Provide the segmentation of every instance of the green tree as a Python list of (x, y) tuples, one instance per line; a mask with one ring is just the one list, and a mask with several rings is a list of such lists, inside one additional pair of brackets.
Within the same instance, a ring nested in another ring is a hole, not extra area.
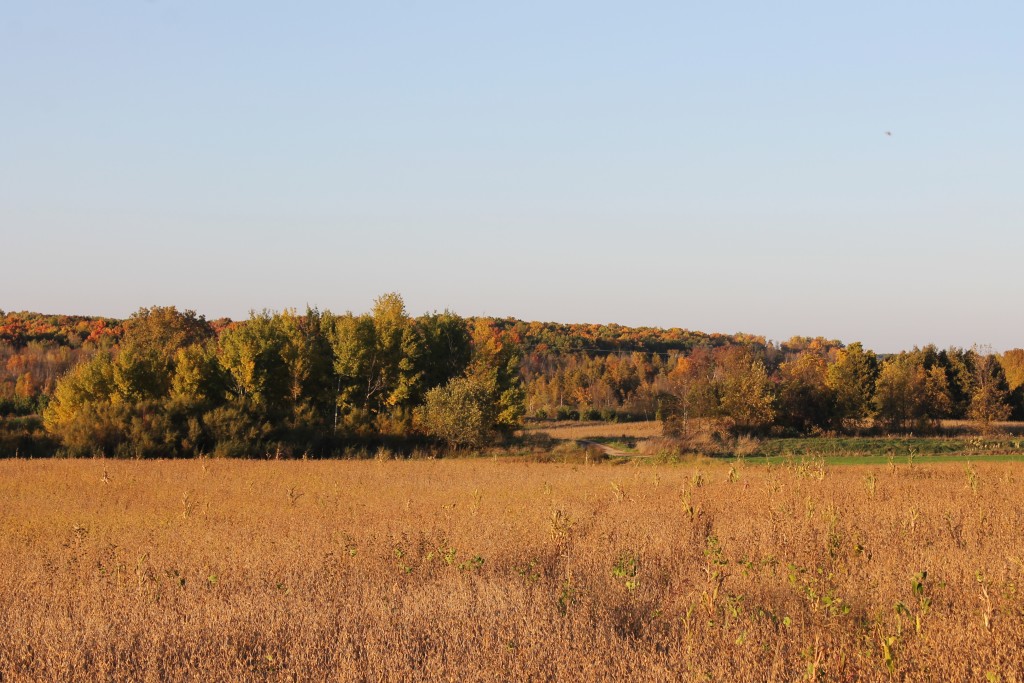
[(97, 354), (91, 361), (77, 367), (58, 383), (48, 416), (49, 428), (71, 452), (85, 453), (89, 447), (108, 454), (135, 457), (170, 456), (182, 454), (182, 428), (189, 414), (185, 404), (175, 401), (172, 390), (179, 375), (177, 364), (179, 359), (188, 357), (187, 350), (199, 346), (212, 335), (212, 330), (205, 320), (190, 311), (180, 313), (173, 307), (142, 308), (126, 322), (124, 336), (112, 358), (106, 353)]
[(214, 455), (220, 457), (257, 457), (266, 453), (274, 433), (273, 425), (262, 411), (250, 401), (236, 400), (208, 411), (202, 417), (201, 429), (210, 435)]
[(323, 314), (314, 308), (307, 308), (305, 315), (299, 316), (292, 310), (286, 310), (277, 317), (283, 337), (281, 355), (287, 377), (287, 398), (293, 410), (302, 406), (324, 415), (333, 402), (332, 373), (333, 356), (327, 330), (330, 326), (330, 314)]
[(227, 378), (229, 391), (237, 399), (249, 402), (268, 415), (280, 412), (286, 404), (289, 383), (288, 370), (282, 357), (282, 352), (286, 340), (277, 317), (266, 311), (259, 313), (252, 313), (249, 320), (222, 333), (220, 337), (218, 358)]
[(114, 399), (128, 405), (133, 405), (145, 401), (154, 401), (164, 396), (168, 391), (173, 370), (172, 363), (153, 350), (128, 346), (120, 349), (113, 360), (113, 378), (115, 390)]
[(97, 353), (92, 358), (73, 367), (57, 384), (52, 397), (43, 414), (45, 429), (60, 440), (72, 455), (86, 455), (96, 451), (111, 453), (123, 439), (120, 423), (121, 410), (115, 407), (110, 400), (115, 391), (113, 363), (107, 353)]
[(407, 314), (401, 296), (390, 292), (375, 300), (372, 314), (357, 316), (348, 313), (335, 319), (330, 339), (334, 355), (334, 365), (337, 381), (336, 393), (339, 415), (343, 421), (358, 428), (367, 429), (375, 421), (377, 429), (393, 429), (407, 423), (415, 401), (421, 397), (422, 372), (420, 357), (423, 350), (423, 341), (419, 331)]
[(975, 368), (976, 354), (974, 350), (968, 350), (952, 347), (938, 353), (937, 358), (938, 363), (944, 370), (946, 374), (950, 393), (950, 417), (963, 418), (967, 416), (975, 383)]
[[(416, 319), (415, 324), (422, 343), (422, 349), (417, 358), (418, 370), (420, 374), (420, 386), (423, 392), (445, 384), (450, 380), (463, 374), (470, 363), (472, 351), (472, 341), (467, 321), (456, 314), (447, 312), (423, 315)], [(414, 402), (419, 403), (422, 397), (415, 397)]]
[(154, 307), (142, 308), (125, 323), (125, 332), (114, 360), (113, 368), (116, 399), (130, 406), (145, 401), (159, 401), (167, 395), (174, 371), (175, 354), (182, 348), (205, 341), (212, 336), (212, 328), (202, 316), (197, 316), (193, 310), (180, 312), (174, 307)]
[(844, 426), (858, 424), (870, 416), (875, 385), (878, 377), (878, 365), (877, 358), (871, 350), (865, 351), (860, 342), (855, 342), (837, 352), (836, 359), (828, 368), (826, 376), (826, 385), (834, 392), (836, 417)]
[(494, 400), (493, 376), (476, 375), (452, 378), (446, 385), (434, 388), (427, 392), (424, 405), (417, 412), (419, 421), (427, 433), (444, 441), (454, 447), (479, 447), (486, 443), (492, 435), (497, 416), (497, 405)]
[(336, 382), (336, 397), (335, 429), (341, 423), (360, 425), (368, 422), (374, 397), (380, 393), (379, 375), (375, 371), (375, 331), (372, 317), (368, 315), (354, 316), (350, 312), (334, 319), (330, 337), (333, 353), (333, 364)]
[(215, 343), (198, 343), (178, 350), (175, 355), (174, 368), (169, 395), (171, 401), (186, 407), (215, 405), (225, 402), (228, 386), (228, 380), (225, 371), (218, 361)]
[(932, 429), (938, 425), (940, 419), (948, 414), (951, 408), (951, 401), (946, 373), (940, 365), (934, 364), (930, 369), (926, 369), (926, 363), (929, 359), (927, 352), (917, 349), (888, 358), (882, 365), (876, 385), (874, 401), (879, 421), (894, 431), (905, 431), (911, 428)]

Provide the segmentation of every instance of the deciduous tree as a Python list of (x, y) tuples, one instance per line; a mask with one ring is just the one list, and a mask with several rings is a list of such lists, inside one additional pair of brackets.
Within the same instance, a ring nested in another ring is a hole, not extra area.
[(455, 447), (479, 447), (486, 443), (493, 432), (496, 422), (498, 407), (494, 400), (496, 391), (490, 375), (475, 374), (452, 379), (443, 386), (434, 388), (427, 392), (424, 405), (418, 412), (419, 421), (427, 433), (438, 438)]
[(974, 361), (974, 385), (968, 413), (970, 418), (980, 423), (984, 428), (988, 428), (991, 422), (1007, 419), (1011, 413), (1011, 407), (1009, 403), (1009, 387), (1002, 366), (992, 353), (980, 353), (976, 351)]
[(879, 420), (892, 431), (904, 431), (911, 428), (927, 429), (936, 427), (940, 419), (949, 413), (951, 403), (947, 377), (942, 367), (936, 364), (926, 370), (927, 355), (916, 349), (888, 358), (882, 365), (876, 385), (874, 401)]
[(873, 395), (878, 374), (877, 358), (873, 352), (864, 350), (861, 342), (855, 342), (837, 352), (836, 359), (828, 368), (826, 376), (826, 384), (834, 392), (835, 400), (836, 418), (843, 424), (857, 424), (869, 417), (871, 412)]

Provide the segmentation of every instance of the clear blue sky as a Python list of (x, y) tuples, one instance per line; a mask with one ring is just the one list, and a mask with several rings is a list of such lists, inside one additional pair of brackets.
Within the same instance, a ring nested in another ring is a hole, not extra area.
[(795, 334), (857, 340), (886, 353), (918, 344), (1024, 346), (1024, 123), (1024, 6), (1017, 2), (650, 2), (302, 2), (7, 0), (0, 10), (0, 309), (126, 316), (141, 306), (173, 304), (212, 316), (244, 317), (250, 309), (316, 306), (337, 311), (367, 311), (378, 294), (399, 290), (412, 314), (448, 308), (462, 314), (751, 332), (782, 340)]

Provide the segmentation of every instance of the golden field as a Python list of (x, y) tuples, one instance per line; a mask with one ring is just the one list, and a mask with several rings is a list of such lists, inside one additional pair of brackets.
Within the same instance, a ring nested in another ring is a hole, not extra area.
[(675, 465), (570, 465), (463, 458), (459, 460), (276, 462), (204, 460), (138, 462), (102, 460), (0, 460), (0, 680), (343, 680), (488, 680), (1018, 681), (1024, 679), (1024, 514), (1024, 478), (1016, 464), (974, 463), (826, 467), (821, 461), (772, 467), (695, 460)]

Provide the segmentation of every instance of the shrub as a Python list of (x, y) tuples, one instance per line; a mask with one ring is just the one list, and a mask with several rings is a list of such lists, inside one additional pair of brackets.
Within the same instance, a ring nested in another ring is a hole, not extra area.
[(488, 440), (495, 417), (495, 408), (490, 400), (491, 390), (474, 377), (460, 377), (450, 380), (445, 386), (432, 389), (427, 393), (425, 403), (418, 413), (419, 420), (426, 432), (456, 447), (478, 447)]

